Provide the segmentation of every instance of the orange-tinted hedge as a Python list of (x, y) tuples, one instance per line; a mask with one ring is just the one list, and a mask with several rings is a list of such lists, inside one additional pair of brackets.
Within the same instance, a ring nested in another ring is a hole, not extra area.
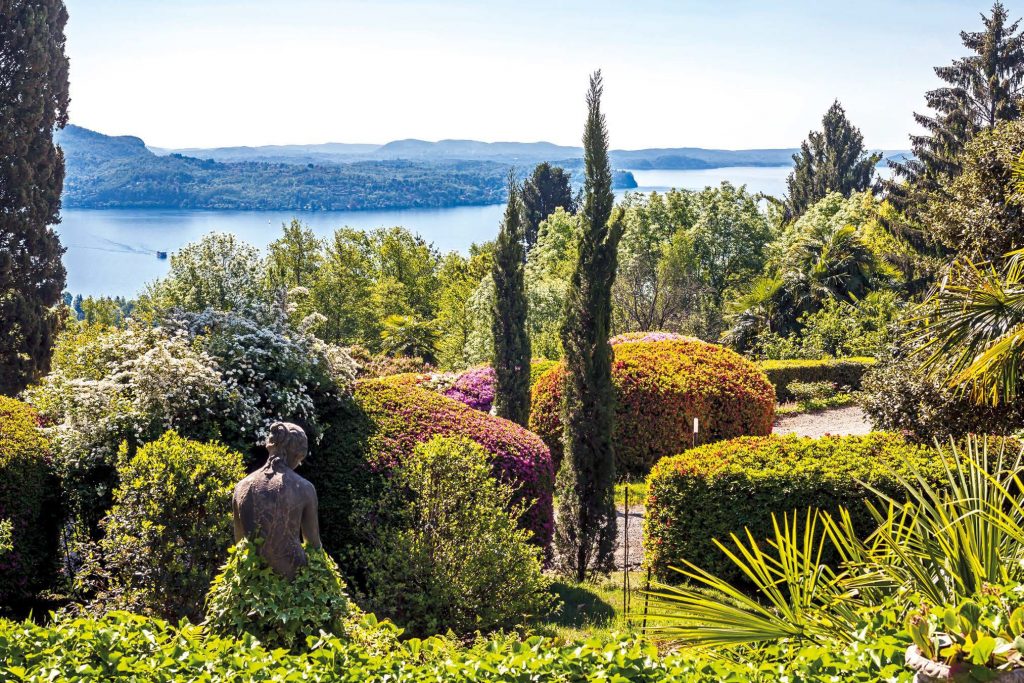
[[(707, 443), (744, 435), (768, 435), (772, 430), (775, 402), (774, 389), (763, 373), (754, 364), (727, 348), (693, 339), (615, 343), (612, 374), (617, 400), (615, 437), (616, 467), (619, 473), (646, 474), (659, 458), (678, 453), (691, 445), (693, 418), (700, 418), (699, 443)], [(560, 412), (561, 389), (565, 372), (564, 363), (560, 363), (539, 378), (533, 389), (530, 428), (544, 439), (551, 451), (557, 468), (562, 456)]]

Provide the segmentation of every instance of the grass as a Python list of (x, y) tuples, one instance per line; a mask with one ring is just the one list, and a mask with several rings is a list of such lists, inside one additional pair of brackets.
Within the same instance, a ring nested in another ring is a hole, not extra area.
[(629, 493), (629, 503), (631, 508), (636, 506), (643, 505), (647, 495), (647, 485), (646, 480), (633, 482), (619, 483), (615, 485), (614, 497), (616, 506), (625, 506), (625, 501), (627, 488)]

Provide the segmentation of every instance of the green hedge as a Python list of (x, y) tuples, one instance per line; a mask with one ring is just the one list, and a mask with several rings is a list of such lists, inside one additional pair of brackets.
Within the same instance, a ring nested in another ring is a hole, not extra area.
[(0, 520), (10, 520), (13, 549), (0, 555), (0, 606), (24, 606), (38, 591), (51, 586), (55, 576), (58, 553), (58, 535), (62, 512), (59, 482), (53, 470), (48, 443), (38, 428), (36, 412), (30, 407), (16, 400), (0, 396)]
[(850, 357), (852, 358), (813, 360), (774, 360), (762, 361), (757, 364), (775, 387), (777, 401), (791, 401), (795, 399), (787, 389), (790, 382), (827, 382), (857, 390), (861, 388), (861, 379), (865, 372), (875, 364), (875, 359), (866, 357)]
[(910, 640), (888, 629), (865, 628), (864, 639), (852, 644), (829, 644), (830, 648), (779, 645), (761, 648), (755, 657), (739, 663), (715, 654), (690, 651), (663, 654), (651, 643), (629, 638), (596, 638), (564, 644), (542, 636), (521, 640), (509, 636), (483, 641), (468, 648), (443, 638), (397, 642), (392, 638), (373, 639), (373, 633), (385, 632), (368, 616), (363, 623), (368, 636), (356, 640), (312, 636), (317, 647), (299, 655), (269, 650), (252, 640), (235, 640), (207, 634), (203, 629), (185, 624), (180, 627), (116, 611), (101, 620), (76, 619), (49, 626), (0, 620), (0, 679), (7, 681), (145, 681), (149, 683), (179, 683), (183, 681), (304, 681), (418, 683), (441, 681), (463, 683), (550, 681), (554, 682), (613, 681), (640, 683), (703, 683), (721, 681), (761, 683), (784, 681), (840, 681), (860, 683), (882, 680), (909, 683), (914, 675), (903, 667), (903, 654)]
[(766, 539), (772, 531), (771, 515), (814, 507), (832, 511), (846, 505), (857, 528), (867, 532), (874, 526), (863, 500), (870, 494), (857, 480), (897, 497), (902, 490), (897, 477), (908, 476), (913, 465), (938, 481), (941, 466), (931, 449), (911, 443), (898, 434), (877, 432), (862, 436), (828, 436), (816, 439), (793, 436), (743, 437), (700, 447), (660, 461), (649, 474), (644, 533), (646, 560), (661, 580), (676, 580), (680, 577), (668, 567), (681, 566), (684, 559), (723, 578), (740, 581), (734, 566), (713, 543), (713, 538), (728, 543), (731, 532), (740, 535), (748, 527), (757, 539)]

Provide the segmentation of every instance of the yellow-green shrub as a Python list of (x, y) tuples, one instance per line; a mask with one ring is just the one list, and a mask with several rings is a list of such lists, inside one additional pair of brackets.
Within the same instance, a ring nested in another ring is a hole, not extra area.
[(731, 533), (741, 534), (748, 527), (757, 540), (768, 538), (772, 529), (771, 515), (814, 507), (833, 512), (843, 505), (849, 509), (856, 527), (863, 532), (871, 531), (871, 516), (862, 501), (871, 494), (860, 481), (892, 496), (901, 496), (903, 490), (898, 478), (910, 476), (911, 466), (938, 476), (941, 467), (931, 449), (911, 443), (899, 434), (876, 432), (863, 436), (828, 436), (816, 439), (793, 436), (744, 437), (702, 446), (659, 461), (649, 475), (644, 526), (645, 560), (660, 579), (679, 578), (667, 568), (681, 565), (684, 559), (729, 581), (742, 580), (733, 564), (714, 546), (713, 539), (727, 541)]
[(772, 360), (762, 361), (757, 364), (775, 387), (777, 401), (791, 401), (795, 397), (786, 389), (791, 382), (829, 382), (838, 387), (848, 387), (853, 390), (860, 389), (862, 375), (875, 364), (875, 359), (866, 357), (855, 357), (851, 358), (811, 360)]

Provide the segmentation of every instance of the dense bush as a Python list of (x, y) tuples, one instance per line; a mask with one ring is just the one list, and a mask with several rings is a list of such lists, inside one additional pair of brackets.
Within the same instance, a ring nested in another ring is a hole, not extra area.
[(38, 428), (38, 417), (31, 407), (16, 400), (0, 396), (0, 519), (9, 535), (6, 545), (12, 546), (8, 551), (0, 554), (0, 605), (10, 606), (30, 598), (39, 590), (48, 587), (55, 577), (61, 509), (59, 483), (54, 474), (48, 443)]
[(132, 457), (125, 446), (121, 449), (117, 465), (119, 484), (113, 495), (113, 505), (103, 524), (105, 535), (99, 543), (101, 570), (108, 578), (95, 600), (100, 609), (122, 609), (177, 621), (184, 616), (197, 621), (202, 615), (201, 598), (225, 558), (232, 541), (231, 497), (234, 484), (245, 475), (241, 455), (219, 444), (206, 444), (188, 440), (173, 432), (168, 432), (158, 440), (144, 445)]
[[(691, 444), (693, 417), (700, 419), (700, 439), (706, 443), (737, 436), (770, 434), (773, 423), (775, 397), (771, 386), (757, 367), (734, 352), (719, 346), (688, 339), (670, 339), (653, 342), (627, 342), (615, 344), (612, 374), (617, 400), (615, 435), (616, 472), (644, 475), (659, 458), (679, 452)], [(561, 458), (561, 394), (565, 371), (560, 363), (540, 378), (534, 388), (530, 428), (542, 437), (549, 447), (557, 466)]]
[(392, 619), (407, 631), (420, 637), (450, 630), (459, 635), (519, 626), (530, 616), (548, 612), (552, 598), (548, 580), (542, 575), (543, 551), (530, 543), (531, 532), (517, 527), (516, 519), (522, 511), (513, 504), (514, 492), (509, 485), (492, 478), (488, 453), (468, 439), (437, 437), (415, 448), (414, 457), (398, 468), (382, 498), (373, 506), (378, 519), (387, 520), (367, 554), (369, 609)]
[(474, 409), (490, 413), (495, 396), (496, 376), (494, 369), (489, 366), (480, 366), (461, 373), (451, 385), (444, 391), (444, 395), (465, 404)]
[(879, 429), (901, 432), (918, 441), (930, 443), (936, 438), (943, 441), (952, 436), (958, 438), (970, 433), (1002, 435), (1012, 434), (1024, 428), (1024, 403), (1003, 404), (993, 407), (975, 404), (969, 396), (962, 395), (943, 385), (940, 379), (925, 376), (920, 369), (920, 358), (886, 356), (865, 375), (862, 386), (863, 392), (861, 402), (873, 425)]
[(552, 495), (554, 472), (549, 451), (536, 435), (511, 422), (485, 414), (417, 385), (419, 376), (403, 375), (357, 382), (354, 399), (340, 404), (329, 418), (321, 445), (314, 447), (305, 467), (307, 476), (317, 488), (323, 525), (321, 537), (328, 552), (341, 559), (347, 576), (363, 572), (366, 559), (359, 556), (357, 548), (375, 528), (377, 520), (366, 518), (366, 502), (379, 499), (387, 476), (398, 466), (412, 457), (416, 446), (435, 436), (467, 437), (482, 446), (488, 453), (495, 475), (516, 489), (515, 504), (526, 507), (520, 524), (534, 533), (533, 543), (548, 549), (553, 531)]
[(227, 563), (213, 581), (207, 596), (207, 617), (204, 625), (213, 633), (224, 636), (241, 637), (247, 634), (257, 639), (267, 648), (283, 648), (295, 651), (304, 649), (307, 636), (317, 636), (322, 631), (345, 637), (348, 618), (355, 612), (345, 592), (345, 585), (333, 560), (321, 549), (306, 548), (307, 564), (299, 569), (290, 581), (276, 573), (259, 554), (257, 545), (244, 539), (229, 550)]
[(771, 537), (772, 515), (814, 507), (833, 512), (843, 505), (849, 509), (855, 526), (862, 534), (873, 529), (867, 508), (861, 502), (869, 494), (861, 482), (896, 497), (903, 493), (898, 476), (910, 476), (912, 466), (938, 476), (941, 466), (930, 449), (910, 443), (897, 434), (877, 432), (865, 436), (825, 437), (814, 439), (792, 436), (744, 437), (702, 446), (659, 461), (649, 475), (644, 530), (645, 560), (660, 579), (679, 578), (668, 571), (669, 566), (681, 566), (684, 559), (730, 582), (741, 579), (735, 566), (714, 546), (713, 539), (726, 541), (731, 533), (742, 534), (747, 527), (758, 541)]
[(845, 358), (839, 359), (805, 360), (772, 360), (762, 361), (758, 364), (775, 388), (778, 401), (791, 401), (795, 398), (787, 387), (793, 382), (828, 382), (838, 387), (848, 387), (853, 390), (860, 390), (863, 374), (876, 363), (873, 358)]

